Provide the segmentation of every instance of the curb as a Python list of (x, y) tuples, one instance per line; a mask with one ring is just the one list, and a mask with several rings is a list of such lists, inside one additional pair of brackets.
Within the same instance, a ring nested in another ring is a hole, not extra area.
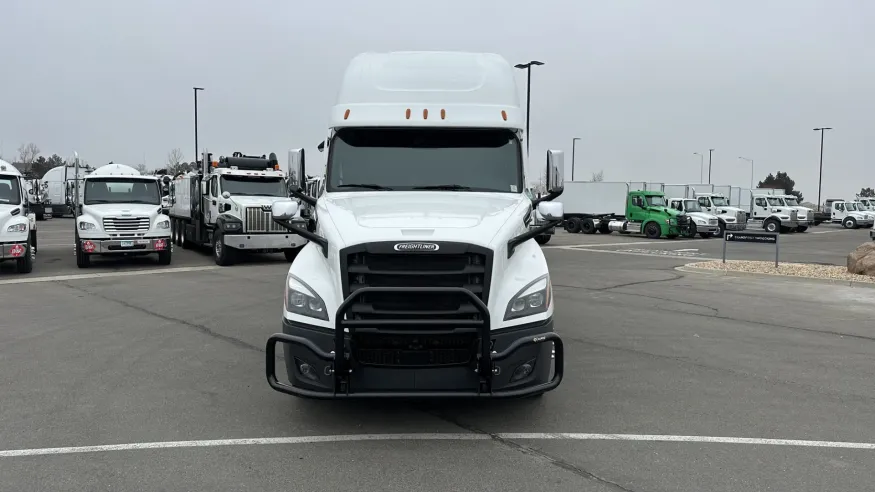
[(800, 282), (808, 282), (833, 285), (840, 285), (858, 288), (868, 288), (875, 289), (875, 283), (848, 280), (828, 279), (813, 277), (785, 275), (781, 274), (758, 273), (735, 271), (728, 271), (707, 269), (689, 266), (689, 264), (673, 268), (677, 271), (688, 273), (703, 274), (725, 277), (747, 277), (770, 278), (778, 278), (791, 281)]

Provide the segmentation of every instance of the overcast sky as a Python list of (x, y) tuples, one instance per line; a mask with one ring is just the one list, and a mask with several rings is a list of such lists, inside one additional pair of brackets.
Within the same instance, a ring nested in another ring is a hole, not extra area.
[[(864, 186), (875, 186), (875, 160), (866, 151), (866, 140), (875, 145), (875, 3), (871, 0), (616, 0), (563, 2), (519, 0), (363, 1), (306, 2), (302, 0), (151, 0), (143, 2), (99, 0), (0, 0), (0, 140), (5, 158), (15, 158), (19, 144), (32, 141), (46, 154), (70, 155), (74, 149), (93, 165), (112, 161), (160, 167), (170, 149), (180, 147), (189, 161), (194, 153), (192, 85), (207, 88), (199, 94), (199, 143), (216, 154), (277, 152), (283, 162), (288, 148), (307, 147), (311, 175), (323, 166), (315, 146), (322, 140), (341, 76), (349, 59), (362, 51), (451, 50), (496, 52), (514, 63), (537, 59), (547, 64), (533, 69), (530, 178), (543, 165), (546, 148), (565, 149), (570, 170), (572, 137), (579, 137), (575, 177), (589, 179), (593, 171), (604, 170), (606, 181), (699, 182), (699, 152), (705, 155), (705, 179), (707, 183), (708, 149), (714, 147), (712, 183), (748, 186), (751, 167), (738, 156), (755, 159), (756, 181), (777, 170), (788, 171), (807, 200), (816, 200), (820, 138), (813, 127), (834, 126), (825, 139), (823, 196), (850, 196)], [(519, 71), (520, 95), (525, 98), (525, 76)]]

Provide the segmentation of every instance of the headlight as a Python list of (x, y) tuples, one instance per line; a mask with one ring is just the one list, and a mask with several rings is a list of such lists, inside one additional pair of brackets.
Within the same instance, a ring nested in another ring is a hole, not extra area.
[(79, 221), (78, 226), (79, 230), (87, 231), (88, 230), (94, 230), (98, 227), (94, 223), (85, 221)]
[(156, 223), (156, 227), (159, 229), (169, 229), (170, 227), (170, 221), (168, 220), (161, 220)]
[(242, 230), (242, 222), (234, 221), (227, 221), (223, 222), (223, 229), (229, 231), (237, 231)]
[(27, 224), (23, 223), (19, 223), (21, 224), (10, 225), (12, 226), (7, 227), (7, 232), (10, 233), (19, 233), (26, 232), (27, 230)]
[(504, 318), (505, 321), (546, 312), (551, 302), (551, 286), (548, 274), (545, 274), (527, 285), (514, 296), (508, 304)]
[(696, 221), (698, 225), (707, 225), (707, 221), (705, 220), (698, 220)]
[(287, 311), (304, 316), (325, 320), (329, 320), (324, 301), (304, 282), (300, 279), (290, 274), (287, 278), (285, 289), (284, 304)]
[(782, 215), (778, 217), (782, 220), (790, 220), (790, 216)]

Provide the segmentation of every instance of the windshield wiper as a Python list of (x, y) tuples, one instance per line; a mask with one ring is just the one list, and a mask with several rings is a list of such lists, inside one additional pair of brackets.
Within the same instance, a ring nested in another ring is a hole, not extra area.
[(412, 189), (419, 190), (471, 190), (471, 187), (455, 184), (443, 184), (441, 185), (435, 185), (421, 186), (415, 187)]
[(392, 190), (392, 188), (376, 184), (343, 184), (336, 187), (339, 188), (362, 188), (376, 190)]

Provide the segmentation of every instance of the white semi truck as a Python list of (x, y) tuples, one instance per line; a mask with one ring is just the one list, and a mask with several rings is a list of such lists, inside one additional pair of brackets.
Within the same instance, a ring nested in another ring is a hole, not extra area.
[(687, 198), (669, 197), (667, 199), (669, 207), (686, 214), (691, 218), (690, 225), (692, 235), (698, 234), (701, 238), (709, 238), (713, 236), (718, 235), (720, 231), (719, 220), (717, 216), (704, 211), (697, 200), (692, 198)]
[(747, 215), (744, 210), (738, 207), (731, 206), (727, 196), (721, 193), (706, 192), (704, 193), (696, 192), (695, 188), (690, 187), (691, 193), (691, 197), (695, 198), (704, 212), (717, 216), (718, 220), (718, 230), (716, 235), (722, 237), (725, 231), (740, 231), (747, 229)]
[(44, 174), (41, 180), (46, 189), (48, 196), (48, 203), (51, 205), (53, 217), (61, 217), (69, 215), (74, 215), (74, 205), (75, 201), (74, 192), (76, 188), (76, 177), (78, 176), (80, 185), (83, 178), (95, 169), (89, 165), (78, 166), (71, 160), (68, 164), (56, 167), (51, 169)]
[(37, 177), (37, 175), (31, 172), (26, 172), (22, 174), (24, 178), (24, 187), (26, 194), (29, 209), (35, 216), (37, 221), (41, 221), (52, 217), (52, 208), (49, 200), (48, 189), (48, 183)]
[(797, 232), (805, 232), (810, 227), (816, 225), (815, 218), (815, 213), (813, 209), (806, 207), (800, 205), (798, 199), (795, 195), (781, 194), (776, 196), (782, 199), (786, 207), (796, 210), (797, 213), (798, 225), (796, 229)]
[[(174, 243), (183, 247), (194, 245), (210, 247), (216, 265), (231, 266), (242, 252), (265, 253), (283, 252), (290, 262), (301, 248), (307, 240), (272, 221), (269, 210), (275, 201), (289, 198), (285, 172), (280, 170), (275, 154), (268, 156), (248, 156), (238, 152), (212, 162), (212, 154), (206, 151), (198, 172), (191, 172), (178, 176), (173, 180), (170, 192), (172, 236)], [(294, 222), (297, 227), (306, 227), (307, 222), (300, 218)]]
[(35, 215), (30, 209), (26, 196), (23, 176), (15, 166), (0, 159), (0, 262), (15, 261), (18, 273), (30, 273), (33, 268), (33, 264), (37, 250), (37, 227)]
[(840, 224), (847, 229), (868, 228), (872, 227), (875, 222), (875, 213), (863, 211), (860, 210), (859, 203), (855, 201), (850, 201), (836, 200), (831, 203), (831, 223)]
[[(157, 254), (159, 265), (171, 264), (172, 248), (170, 237), (170, 220), (162, 211), (170, 205), (161, 197), (159, 177), (140, 174), (137, 170), (129, 166), (114, 163), (99, 167), (79, 181), (74, 179), (75, 253), (78, 268), (90, 267), (91, 260), (95, 255), (108, 256), (126, 255), (133, 256)], [(78, 175), (79, 158), (77, 153), (74, 157), (74, 166)]]
[(787, 205), (782, 197), (784, 193), (778, 194), (766, 194), (754, 193), (752, 196), (751, 212), (748, 224), (752, 227), (760, 227), (769, 232), (776, 232), (785, 233), (798, 230), (800, 226), (797, 209)]
[[(317, 198), (304, 194), (304, 150), (290, 151), (295, 196), (315, 208), (315, 232), (289, 223), (298, 216), (299, 204), (292, 199), (273, 203), (273, 220), (310, 240), (291, 265), (284, 287), (281, 332), (268, 338), (266, 356), (268, 383), (277, 391), (311, 398), (502, 398), (540, 395), (559, 386), (563, 375), (563, 344), (554, 330), (554, 299), (547, 261), (534, 239), (562, 220), (562, 204), (552, 201), (562, 193), (563, 154), (548, 151), (548, 195), (533, 200), (526, 196), (525, 122), (512, 66), (500, 55), (445, 52), (364, 53), (354, 58), (346, 70), (326, 134), (324, 192)], [(276, 344), (283, 343), (288, 384), (277, 379)], [(529, 229), (526, 219), (535, 207), (546, 222), (540, 229)]]

